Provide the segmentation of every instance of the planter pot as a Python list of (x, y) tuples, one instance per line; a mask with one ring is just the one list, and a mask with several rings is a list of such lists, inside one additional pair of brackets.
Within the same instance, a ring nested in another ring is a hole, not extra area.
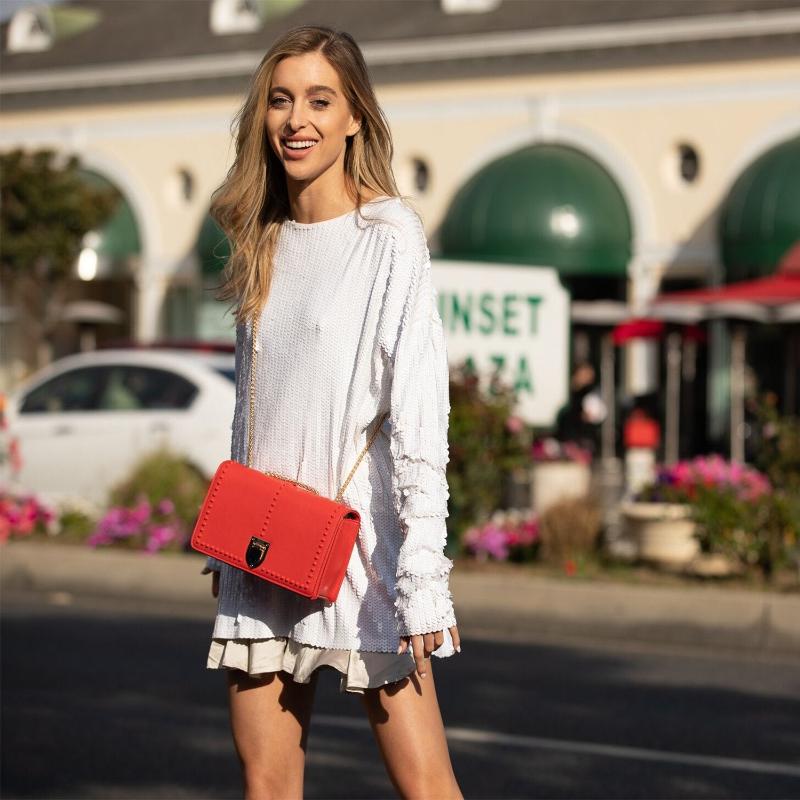
[(699, 542), (694, 535), (696, 526), (690, 515), (691, 511), (689, 505), (676, 503), (626, 502), (620, 507), (629, 538), (635, 543), (637, 555), (639, 559), (667, 566), (682, 567), (692, 561), (700, 552)]
[(576, 498), (585, 497), (589, 492), (590, 487), (591, 471), (589, 465), (571, 461), (538, 462), (531, 469), (532, 506), (540, 515), (556, 502), (566, 498)]

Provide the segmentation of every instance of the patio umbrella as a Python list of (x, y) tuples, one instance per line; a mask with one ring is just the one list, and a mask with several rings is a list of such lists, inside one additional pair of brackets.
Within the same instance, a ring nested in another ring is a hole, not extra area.
[(709, 288), (676, 292), (659, 295), (652, 303), (648, 316), (662, 318), (662, 313), (676, 313), (679, 308), (691, 308), (703, 318), (730, 316), (749, 319), (757, 318), (770, 321), (779, 317), (778, 311), (781, 307), (800, 303), (800, 240), (790, 248), (779, 264), (776, 273), (766, 277)]
[[(664, 462), (671, 465), (678, 460), (680, 439), (681, 373), (683, 366), (683, 355), (684, 345), (690, 346), (690, 362), (693, 368), (697, 342), (703, 338), (694, 322), (700, 318), (701, 306), (696, 306), (687, 314), (685, 306), (676, 306), (678, 314), (668, 309), (663, 311), (658, 320), (648, 317), (635, 317), (622, 322), (613, 329), (612, 334), (615, 345), (622, 345), (635, 339), (665, 339), (667, 364), (665, 394), (664, 433)], [(667, 330), (666, 322), (682, 325), (682, 330)]]
[[(800, 240), (789, 249), (782, 259), (775, 274), (766, 277), (714, 287), (663, 294), (655, 298), (648, 311), (648, 316), (659, 319), (683, 317), (685, 321), (698, 321), (702, 319), (722, 319), (767, 322), (792, 322), (800, 318)], [(732, 333), (730, 374), (731, 390), (731, 459), (744, 461), (744, 390), (746, 333), (742, 326), (737, 326)], [(787, 373), (787, 387), (794, 386), (793, 376)], [(790, 363), (786, 368), (791, 372), (793, 368)]]

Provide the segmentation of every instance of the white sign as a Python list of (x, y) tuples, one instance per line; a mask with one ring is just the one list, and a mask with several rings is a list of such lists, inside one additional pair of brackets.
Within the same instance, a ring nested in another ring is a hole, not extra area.
[(552, 426), (558, 411), (567, 401), (568, 381), (569, 297), (553, 268), (432, 259), (432, 275), (438, 296), (438, 308), (444, 327), (449, 361), (452, 367), (466, 362), (477, 373), (482, 388), (488, 389), (490, 379), (495, 376), (516, 391), (518, 401), (515, 412), (527, 422), (534, 425)]

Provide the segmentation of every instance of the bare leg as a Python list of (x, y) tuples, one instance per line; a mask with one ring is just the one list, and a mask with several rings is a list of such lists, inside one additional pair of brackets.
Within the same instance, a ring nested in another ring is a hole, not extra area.
[(302, 798), (306, 747), (311, 714), (319, 670), (313, 672), (309, 684), (296, 683), (289, 674), (282, 671), (252, 677), (243, 671), (230, 669), (228, 675), (231, 726), (234, 742), (242, 769), (245, 800), (258, 800)]
[(366, 689), (361, 697), (390, 779), (401, 797), (416, 800), (421, 798), (462, 800), (463, 796), (460, 790), (453, 771), (436, 693), (432, 667), (428, 666), (426, 678), (422, 679), (414, 671), (408, 678), (373, 689)]

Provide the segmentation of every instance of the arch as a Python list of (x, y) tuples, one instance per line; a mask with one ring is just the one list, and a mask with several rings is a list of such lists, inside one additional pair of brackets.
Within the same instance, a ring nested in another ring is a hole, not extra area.
[(757, 157), (738, 175), (720, 208), (718, 227), (719, 241), (727, 282), (750, 279), (772, 273), (783, 256), (800, 237), (800, 134), (772, 146)]
[[(141, 254), (141, 245), (138, 223), (124, 193), (120, 192), (121, 197), (110, 217), (99, 230), (94, 232), (97, 236), (97, 241), (94, 247), (98, 255), (109, 267)], [(77, 171), (81, 181), (98, 188), (118, 188), (99, 172), (81, 166)]]
[[(474, 157), (466, 161), (455, 185), (462, 186), (474, 174), (494, 160), (524, 147), (543, 143), (566, 145), (585, 152), (609, 173), (623, 194), (631, 220), (631, 257), (627, 272), (634, 282), (634, 295), (647, 296), (657, 291), (658, 281), (651, 273), (653, 267), (660, 266), (663, 260), (662, 248), (657, 247), (655, 214), (647, 185), (635, 165), (625, 153), (596, 132), (558, 118), (558, 103), (554, 100), (546, 100), (536, 104), (538, 115), (536, 123), (517, 127), (497, 136)], [(636, 281), (646, 284), (640, 292), (636, 291)]]
[(571, 146), (540, 142), (516, 150), (492, 161), (477, 172), (461, 187), (454, 198), (440, 229), (441, 250), (444, 257), (555, 266), (563, 277), (626, 278), (631, 257), (631, 221), (624, 196), (611, 175), (591, 157)]
[(219, 274), (224, 267), (231, 253), (230, 241), (211, 215), (207, 213), (204, 218), (199, 230), (194, 248), (202, 277), (218, 279)]

